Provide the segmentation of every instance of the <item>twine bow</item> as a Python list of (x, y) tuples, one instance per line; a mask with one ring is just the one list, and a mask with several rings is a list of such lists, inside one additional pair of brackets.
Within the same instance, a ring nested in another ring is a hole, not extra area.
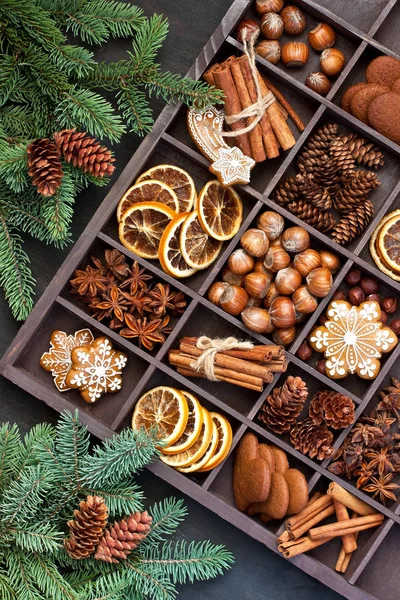
[(207, 379), (214, 381), (218, 381), (214, 372), (214, 357), (217, 352), (234, 349), (250, 349), (254, 348), (254, 344), (248, 341), (241, 341), (232, 336), (227, 338), (216, 338), (212, 339), (206, 336), (200, 336), (197, 341), (196, 346), (199, 349), (203, 350), (203, 354), (196, 360), (192, 367), (197, 371), (203, 371)]

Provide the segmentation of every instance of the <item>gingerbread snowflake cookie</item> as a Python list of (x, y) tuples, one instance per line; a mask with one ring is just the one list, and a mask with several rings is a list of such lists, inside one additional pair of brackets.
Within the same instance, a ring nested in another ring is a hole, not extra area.
[(380, 370), (380, 359), (383, 353), (388, 353), (397, 345), (398, 339), (394, 332), (388, 327), (384, 327), (380, 321), (381, 313), (379, 304), (374, 301), (364, 302), (358, 306), (353, 306), (347, 302), (338, 300), (330, 303), (326, 312), (327, 320), (324, 325), (316, 328), (310, 334), (309, 341), (313, 349), (324, 354), (326, 360), (326, 374), (333, 379), (340, 379), (355, 373), (361, 378), (370, 380), (375, 379)]
[(122, 386), (122, 371), (127, 363), (127, 357), (124, 353), (114, 350), (109, 339), (105, 337), (99, 337), (94, 342), (89, 345), (74, 348), (71, 353), (72, 365), (66, 377), (66, 383), (70, 388), (79, 390), (84, 400), (89, 403), (96, 402), (104, 393), (113, 393), (119, 391)]
[(77, 347), (91, 344), (94, 339), (92, 332), (88, 329), (82, 329), (70, 335), (62, 331), (58, 330), (54, 331), (50, 339), (50, 347), (49, 351), (43, 354), (40, 360), (40, 365), (47, 371), (51, 372), (54, 378), (54, 382), (57, 388), (60, 392), (64, 392), (70, 389), (67, 385), (65, 381), (66, 376), (72, 365), (71, 358), (71, 353), (73, 349)]

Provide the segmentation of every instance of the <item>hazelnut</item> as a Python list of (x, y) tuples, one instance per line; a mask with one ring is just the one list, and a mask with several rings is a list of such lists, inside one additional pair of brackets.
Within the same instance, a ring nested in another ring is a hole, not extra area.
[(305, 81), (305, 85), (310, 89), (322, 96), (326, 96), (331, 88), (331, 82), (325, 74), (321, 72), (312, 72), (306, 77)]
[(339, 270), (340, 266), (340, 261), (337, 255), (330, 251), (326, 250), (322, 250), (320, 253), (321, 265), (326, 268), (330, 270), (334, 274)]
[(257, 298), (249, 297), (249, 299), (247, 303), (246, 308), (261, 307), (262, 300), (259, 298)]
[(261, 299), (265, 297), (267, 293), (271, 283), (269, 277), (265, 274), (261, 272), (253, 272), (246, 275), (244, 281), (244, 287), (248, 294), (252, 297)]
[(307, 285), (302, 285), (294, 292), (292, 296), (292, 300), (295, 306), (296, 312), (303, 314), (309, 314), (314, 312), (318, 308), (318, 303), (316, 299), (309, 291)]
[(243, 282), (244, 277), (245, 276), (236, 274), (231, 271), (226, 267), (225, 267), (222, 272), (222, 278), (223, 282), (225, 282), (232, 285), (232, 284), (240, 286), (244, 283)]
[(396, 319), (390, 322), (389, 326), (396, 335), (400, 335), (400, 319)]
[(336, 40), (336, 36), (335, 32), (331, 26), (326, 23), (320, 23), (308, 33), (308, 41), (310, 45), (314, 50), (318, 51), (322, 51), (333, 46)]
[(375, 279), (374, 278), (365, 276), (360, 279), (360, 285), (363, 290), (367, 295), (371, 294), (375, 294), (379, 292), (380, 286), (379, 282)]
[(272, 64), (277, 65), (281, 57), (281, 47), (279, 41), (275, 40), (262, 40), (255, 46), (255, 50), (256, 54)]
[(306, 340), (302, 342), (302, 343), (297, 351), (296, 356), (301, 360), (306, 362), (309, 361), (312, 356), (313, 351), (311, 347), (307, 341)]
[(398, 301), (396, 297), (387, 297), (382, 300), (381, 306), (382, 310), (389, 314), (392, 314), (396, 312), (398, 304)]
[(265, 308), (269, 309), (271, 304), (273, 300), (279, 296), (279, 293), (274, 282), (271, 282), (271, 284), (265, 297), (263, 300), (263, 304)]
[(307, 45), (301, 42), (290, 42), (283, 45), (281, 52), (282, 62), (288, 67), (295, 67), (293, 68), (301, 67), (307, 62), (309, 55), (309, 51)]
[(285, 295), (290, 295), (297, 290), (300, 286), (302, 282), (302, 277), (300, 273), (295, 269), (291, 267), (286, 268), (281, 270), (276, 274), (275, 283), (277, 289), (280, 294)]
[(348, 285), (353, 286), (358, 284), (361, 278), (361, 271), (358, 269), (351, 269), (347, 274), (345, 278), (345, 281)]
[(323, 72), (328, 76), (333, 77), (337, 76), (343, 70), (345, 63), (345, 56), (341, 51), (336, 48), (326, 48), (322, 53), (320, 59), (320, 67)]
[(257, 258), (265, 255), (269, 248), (269, 241), (267, 235), (264, 230), (253, 228), (246, 231), (242, 236), (240, 242), (242, 247), (249, 255)]
[(370, 294), (366, 296), (365, 300), (368, 301), (374, 301), (381, 305), (382, 299), (379, 294)]
[(236, 29), (236, 38), (239, 42), (243, 43), (245, 41), (249, 41), (253, 36), (257, 37), (260, 33), (260, 28), (258, 24), (255, 20), (251, 19), (247, 19), (240, 22)]
[(227, 261), (227, 266), (230, 271), (236, 275), (245, 275), (253, 270), (254, 264), (254, 259), (243, 249), (237, 249), (230, 255)]
[(235, 285), (230, 285), (223, 293), (220, 298), (219, 304), (221, 308), (226, 312), (234, 316), (238, 316), (246, 307), (249, 297), (245, 289), (242, 288)]
[(293, 325), (292, 327), (281, 329), (275, 329), (272, 335), (272, 339), (275, 344), (285, 346), (285, 347), (291, 344), (294, 340), (296, 336), (296, 329)]
[(241, 315), (241, 319), (248, 329), (254, 332), (261, 333), (266, 333), (270, 331), (271, 325), (271, 318), (269, 314), (268, 310), (262, 308), (254, 307), (249, 307), (242, 311)]
[(266, 232), (267, 236), (270, 241), (276, 240), (282, 233), (284, 229), (284, 218), (280, 214), (273, 211), (265, 211), (259, 216), (257, 224), (258, 228)]
[(312, 295), (318, 298), (322, 298), (328, 295), (331, 289), (333, 282), (332, 277), (332, 273), (327, 269), (323, 267), (318, 267), (309, 273), (306, 279), (307, 286), (309, 290)]
[(221, 297), (225, 290), (229, 287), (229, 283), (225, 282), (214, 282), (211, 286), (208, 291), (207, 296), (210, 301), (211, 302), (216, 305), (219, 305), (219, 301)]
[(381, 311), (381, 315), (379, 320), (383, 325), (387, 325), (386, 324), (388, 320), (388, 317), (385, 311)]
[(271, 246), (264, 258), (264, 265), (266, 269), (275, 272), (277, 272), (284, 268), (288, 267), (290, 263), (290, 256), (283, 247), (277, 246)]
[(260, 25), (262, 34), (268, 39), (273, 40), (277, 40), (282, 36), (284, 29), (283, 19), (277, 14), (272, 12), (268, 12), (262, 17)]
[(282, 235), (282, 246), (287, 252), (298, 253), (302, 252), (310, 247), (310, 237), (307, 231), (302, 227), (298, 226), (294, 226), (286, 229)]
[(301, 275), (305, 277), (314, 269), (321, 266), (321, 259), (320, 254), (315, 250), (310, 248), (300, 253), (295, 255), (293, 259), (293, 267), (298, 270)]
[(359, 306), (365, 299), (365, 294), (362, 288), (358, 286), (353, 286), (355, 287), (350, 288), (347, 294), (347, 298), (349, 303), (355, 306)]
[(338, 290), (335, 292), (334, 293), (332, 297), (332, 300), (346, 300), (346, 296), (343, 290)]
[(325, 359), (321, 359), (317, 361), (315, 365), (318, 372), (324, 375), (326, 375), (326, 361)]
[(291, 5), (286, 7), (282, 10), (281, 14), (284, 24), (285, 32), (289, 35), (298, 35), (303, 32), (306, 26), (306, 20), (304, 15), (302, 11), (296, 6)]
[(295, 322), (295, 308), (293, 302), (286, 296), (279, 296), (272, 301), (272, 302), (269, 310), (273, 325), (278, 328), (287, 328), (293, 326)]
[(258, 15), (263, 15), (267, 13), (272, 12), (277, 13), (281, 11), (284, 5), (284, 0), (256, 0), (255, 5), (255, 9)]

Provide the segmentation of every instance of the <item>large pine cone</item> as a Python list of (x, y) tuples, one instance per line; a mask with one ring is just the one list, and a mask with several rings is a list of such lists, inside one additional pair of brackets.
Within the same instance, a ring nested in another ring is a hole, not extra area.
[(27, 147), (28, 161), (28, 173), (32, 178), (33, 185), (35, 185), (39, 194), (46, 197), (53, 196), (61, 184), (63, 174), (59, 150), (54, 142), (46, 138), (44, 139), (36, 139)]
[(309, 410), (309, 416), (316, 425), (320, 425), (324, 420), (328, 426), (334, 429), (339, 429), (344, 428), (353, 423), (355, 419), (355, 406), (352, 400), (347, 396), (331, 391), (321, 391), (316, 393), (310, 403)]
[(335, 227), (336, 223), (335, 219), (332, 213), (320, 210), (312, 205), (311, 203), (304, 199), (300, 199), (300, 200), (292, 202), (287, 206), (288, 210), (305, 222), (320, 231), (325, 232), (332, 230)]
[(290, 202), (297, 200), (300, 194), (298, 182), (296, 177), (290, 177), (287, 179), (274, 190), (272, 197), (275, 202), (281, 206), (286, 206)]
[[(331, 142), (337, 137), (338, 129), (338, 124), (327, 124), (321, 128), (311, 137), (302, 153), (298, 156), (297, 164), (300, 171), (312, 172), (314, 166), (317, 166), (317, 159), (326, 154), (329, 150)], [(311, 161), (307, 164), (306, 166), (306, 161)]]
[(319, 460), (323, 460), (332, 456), (334, 450), (332, 446), (333, 434), (330, 432), (325, 424), (317, 425), (314, 424), (311, 418), (308, 418), (303, 421), (297, 423), (290, 432), (290, 439), (295, 449), (312, 458), (316, 457)]
[(120, 559), (125, 560), (129, 554), (133, 551), (148, 534), (151, 528), (152, 517), (148, 515), (147, 511), (135, 513), (110, 526), (105, 532), (97, 548), (95, 558), (109, 563), (119, 563)]
[(384, 155), (378, 147), (359, 136), (355, 133), (349, 133), (351, 134), (340, 136), (340, 138), (347, 146), (352, 154), (353, 158), (360, 164), (362, 164), (370, 168), (377, 168), (384, 165)]
[(315, 180), (322, 188), (327, 188), (331, 196), (334, 197), (340, 187), (341, 182), (340, 178), (341, 176), (341, 172), (335, 160), (327, 155), (323, 155), (318, 162), (318, 167), (313, 171)]
[(350, 242), (365, 230), (373, 218), (374, 212), (373, 204), (367, 199), (363, 204), (346, 213), (335, 226), (332, 232), (332, 239), (339, 244), (344, 245)]
[(282, 387), (275, 388), (272, 393), (269, 395), (261, 408), (261, 412), (258, 417), (265, 425), (277, 434), (281, 434), (289, 431), (299, 415), (308, 396), (308, 390), (304, 381), (299, 377), (289, 376)]
[(68, 526), (71, 532), (70, 537), (64, 540), (65, 549), (72, 558), (77, 559), (87, 558), (95, 551), (98, 544), (103, 535), (107, 523), (108, 513), (107, 507), (102, 497), (98, 496), (88, 496), (86, 501), (80, 501), (79, 510), (74, 511), (75, 520), (68, 521)]
[(54, 134), (54, 139), (64, 158), (67, 162), (98, 178), (112, 175), (115, 168), (112, 163), (115, 161), (110, 150), (100, 144), (95, 138), (91, 137), (85, 132), (76, 132), (75, 129), (67, 129)]
[(355, 172), (355, 160), (350, 150), (343, 141), (339, 138), (334, 140), (330, 145), (329, 154), (336, 164), (342, 174), (348, 175)]
[(303, 195), (307, 201), (311, 203), (316, 208), (323, 210), (327, 210), (331, 208), (333, 203), (328, 190), (320, 187), (315, 181), (313, 174), (300, 174), (296, 176), (299, 186), (299, 190)]

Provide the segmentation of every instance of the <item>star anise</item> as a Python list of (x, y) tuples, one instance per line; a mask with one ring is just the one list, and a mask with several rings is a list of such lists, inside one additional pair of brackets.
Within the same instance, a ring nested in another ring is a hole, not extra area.
[(122, 282), (121, 287), (123, 289), (129, 289), (131, 295), (135, 295), (138, 290), (147, 290), (148, 285), (146, 282), (152, 280), (152, 275), (146, 274), (145, 268), (140, 268), (139, 262), (134, 261), (130, 269), (127, 274), (127, 278)]
[(130, 314), (137, 313), (141, 318), (145, 312), (152, 312), (152, 308), (150, 306), (151, 299), (146, 289), (139, 289), (136, 293), (132, 294), (123, 291), (121, 292), (126, 300), (127, 300), (129, 305), (129, 310), (128, 308)]
[(343, 457), (344, 461), (348, 470), (352, 471), (358, 466), (359, 466), (362, 461), (365, 449), (363, 443), (350, 443), (344, 452)]
[(386, 473), (395, 471), (395, 469), (390, 456), (388, 447), (379, 450), (375, 449), (370, 450), (365, 453), (365, 456), (371, 459), (368, 464), (368, 468), (378, 472), (379, 475), (382, 475)]
[(106, 275), (106, 271), (104, 266), (100, 259), (92, 255), (90, 256), (91, 260), (93, 263), (96, 269), (100, 270), (105, 277)]
[(95, 269), (89, 265), (83, 270), (76, 270), (74, 274), (74, 278), (70, 280), (71, 285), (75, 288), (80, 296), (88, 296), (92, 298), (96, 297), (100, 293), (105, 293), (107, 289), (108, 281), (99, 269)]
[(151, 290), (149, 294), (151, 301), (149, 305), (153, 313), (158, 317), (164, 316), (168, 310), (174, 310), (174, 305), (173, 301), (175, 296), (175, 292), (171, 292), (169, 284), (157, 283), (155, 287)]
[(359, 467), (354, 471), (353, 475), (358, 478), (356, 484), (357, 490), (367, 484), (374, 475), (374, 470), (370, 469), (368, 464), (363, 461)]
[(125, 262), (125, 257), (122, 253), (115, 249), (106, 249), (105, 252), (105, 258), (107, 270), (115, 277), (120, 280), (124, 279), (128, 275), (129, 271), (129, 266), (127, 262)]
[(355, 426), (352, 432), (352, 442), (361, 443), (365, 444), (367, 446), (372, 446), (376, 441), (378, 439), (384, 435), (380, 428), (373, 425), (365, 424), (358, 422)]
[(128, 313), (125, 313), (125, 322), (127, 327), (120, 330), (120, 335), (127, 338), (138, 339), (139, 346), (143, 346), (150, 351), (153, 350), (155, 343), (162, 343), (166, 339), (158, 330), (162, 320), (158, 319), (148, 322), (146, 317), (139, 319), (137, 319)]
[(400, 413), (399, 415), (400, 407), (400, 389), (396, 393), (382, 394), (381, 395), (382, 400), (378, 404), (376, 407), (376, 411), (387, 411), (393, 413), (397, 419), (398, 427), (400, 427)]
[(373, 498), (379, 496), (380, 501), (384, 504), (386, 504), (387, 500), (391, 500), (395, 501), (397, 500), (396, 496), (393, 491), (399, 489), (400, 486), (396, 484), (391, 482), (393, 478), (393, 474), (389, 473), (383, 476), (383, 475), (378, 478), (372, 477), (370, 483), (362, 488), (364, 492), (365, 491), (372, 494)]
[(173, 310), (173, 314), (177, 316), (182, 314), (186, 308), (187, 304), (184, 294), (181, 292), (176, 292), (174, 296), (173, 303), (174, 307)]
[(108, 323), (108, 327), (113, 330), (117, 330), (121, 329), (124, 325), (124, 322), (119, 320), (119, 319), (114, 318)]
[(120, 290), (117, 285), (113, 285), (109, 292), (103, 295), (103, 300), (95, 304), (95, 308), (97, 313), (97, 319), (100, 321), (106, 317), (110, 318), (113, 317), (123, 322), (124, 314), (128, 309), (128, 301)]
[(171, 333), (172, 329), (172, 328), (168, 326), (170, 320), (170, 316), (166, 315), (161, 321), (159, 326), (157, 330), (160, 335), (163, 335), (164, 339), (163, 341), (165, 340), (167, 336)]

